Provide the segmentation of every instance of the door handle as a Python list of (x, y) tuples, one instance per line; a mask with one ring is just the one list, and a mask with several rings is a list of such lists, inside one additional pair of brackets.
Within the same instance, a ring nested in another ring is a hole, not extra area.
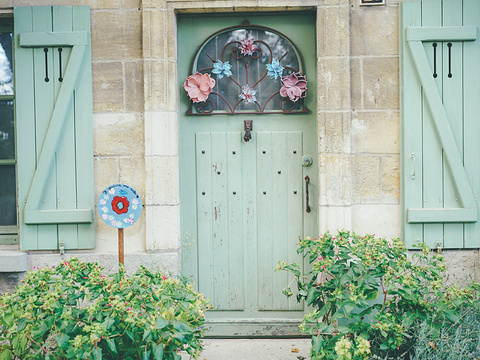
[(308, 175), (306, 176), (305, 176), (306, 194), (306, 212), (309, 213), (311, 212), (311, 209), (309, 203), (309, 194), (308, 187), (310, 179)]
[(251, 133), (251, 132), (253, 129), (253, 120), (244, 120), (244, 127), (245, 133), (244, 138), (245, 142), (247, 142), (252, 138)]

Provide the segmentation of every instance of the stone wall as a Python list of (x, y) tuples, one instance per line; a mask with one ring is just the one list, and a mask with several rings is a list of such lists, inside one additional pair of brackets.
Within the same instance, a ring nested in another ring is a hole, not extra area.
[[(145, 207), (141, 220), (125, 231), (127, 260), (135, 266), (141, 263), (153, 264), (176, 271), (180, 268), (179, 251), (180, 244), (179, 189), (178, 134), (176, 60), (176, 12), (215, 12), (317, 10), (318, 130), (318, 155), (320, 179), (319, 220), (320, 232), (342, 228), (389, 237), (400, 236), (399, 91), (398, 0), (387, 0), (384, 6), (359, 6), (358, 0), (31, 0), (0, 0), (0, 12), (11, 13), (12, 6), (43, 5), (87, 5), (91, 6), (95, 174), (95, 193), (99, 194), (108, 185), (119, 182), (128, 183), (142, 194)], [(117, 232), (106, 225), (97, 215), (97, 247), (93, 251), (69, 252), (63, 256), (55, 253), (29, 253), (27, 267), (51, 264), (74, 254), (103, 263), (111, 268), (115, 262)], [(466, 273), (478, 272), (478, 251), (469, 251)], [(4, 278), (11, 281), (13, 275), (9, 272)]]

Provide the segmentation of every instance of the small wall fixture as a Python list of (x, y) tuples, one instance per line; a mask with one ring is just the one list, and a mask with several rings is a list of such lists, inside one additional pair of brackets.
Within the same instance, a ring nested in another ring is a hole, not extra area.
[(360, 6), (375, 5), (385, 5), (385, 0), (359, 0), (359, 4)]

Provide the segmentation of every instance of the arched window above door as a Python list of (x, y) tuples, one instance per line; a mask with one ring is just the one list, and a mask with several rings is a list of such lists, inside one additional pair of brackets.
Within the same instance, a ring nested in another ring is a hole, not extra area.
[(209, 36), (201, 45), (192, 62), (191, 69), (191, 74), (184, 83), (184, 87), (192, 102), (187, 114), (192, 115), (241, 114), (304, 113), (309, 112), (303, 102), (307, 94), (307, 81), (301, 56), (295, 45), (284, 35), (273, 29), (256, 25), (250, 25), (246, 20), (242, 25), (225, 28)]

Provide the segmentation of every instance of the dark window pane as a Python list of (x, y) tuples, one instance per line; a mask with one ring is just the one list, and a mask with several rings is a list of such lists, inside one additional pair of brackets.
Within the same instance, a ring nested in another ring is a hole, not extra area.
[(0, 226), (7, 225), (17, 225), (16, 212), (16, 196), (15, 173), (15, 166), (0, 166), (0, 183), (3, 186), (0, 186), (0, 202), (2, 210), (0, 213)]
[(14, 120), (13, 101), (0, 101), (0, 159), (15, 159), (14, 126)]
[(14, 95), (13, 84), (13, 72), (12, 49), (12, 33), (2, 33), (0, 36), (0, 95)]

